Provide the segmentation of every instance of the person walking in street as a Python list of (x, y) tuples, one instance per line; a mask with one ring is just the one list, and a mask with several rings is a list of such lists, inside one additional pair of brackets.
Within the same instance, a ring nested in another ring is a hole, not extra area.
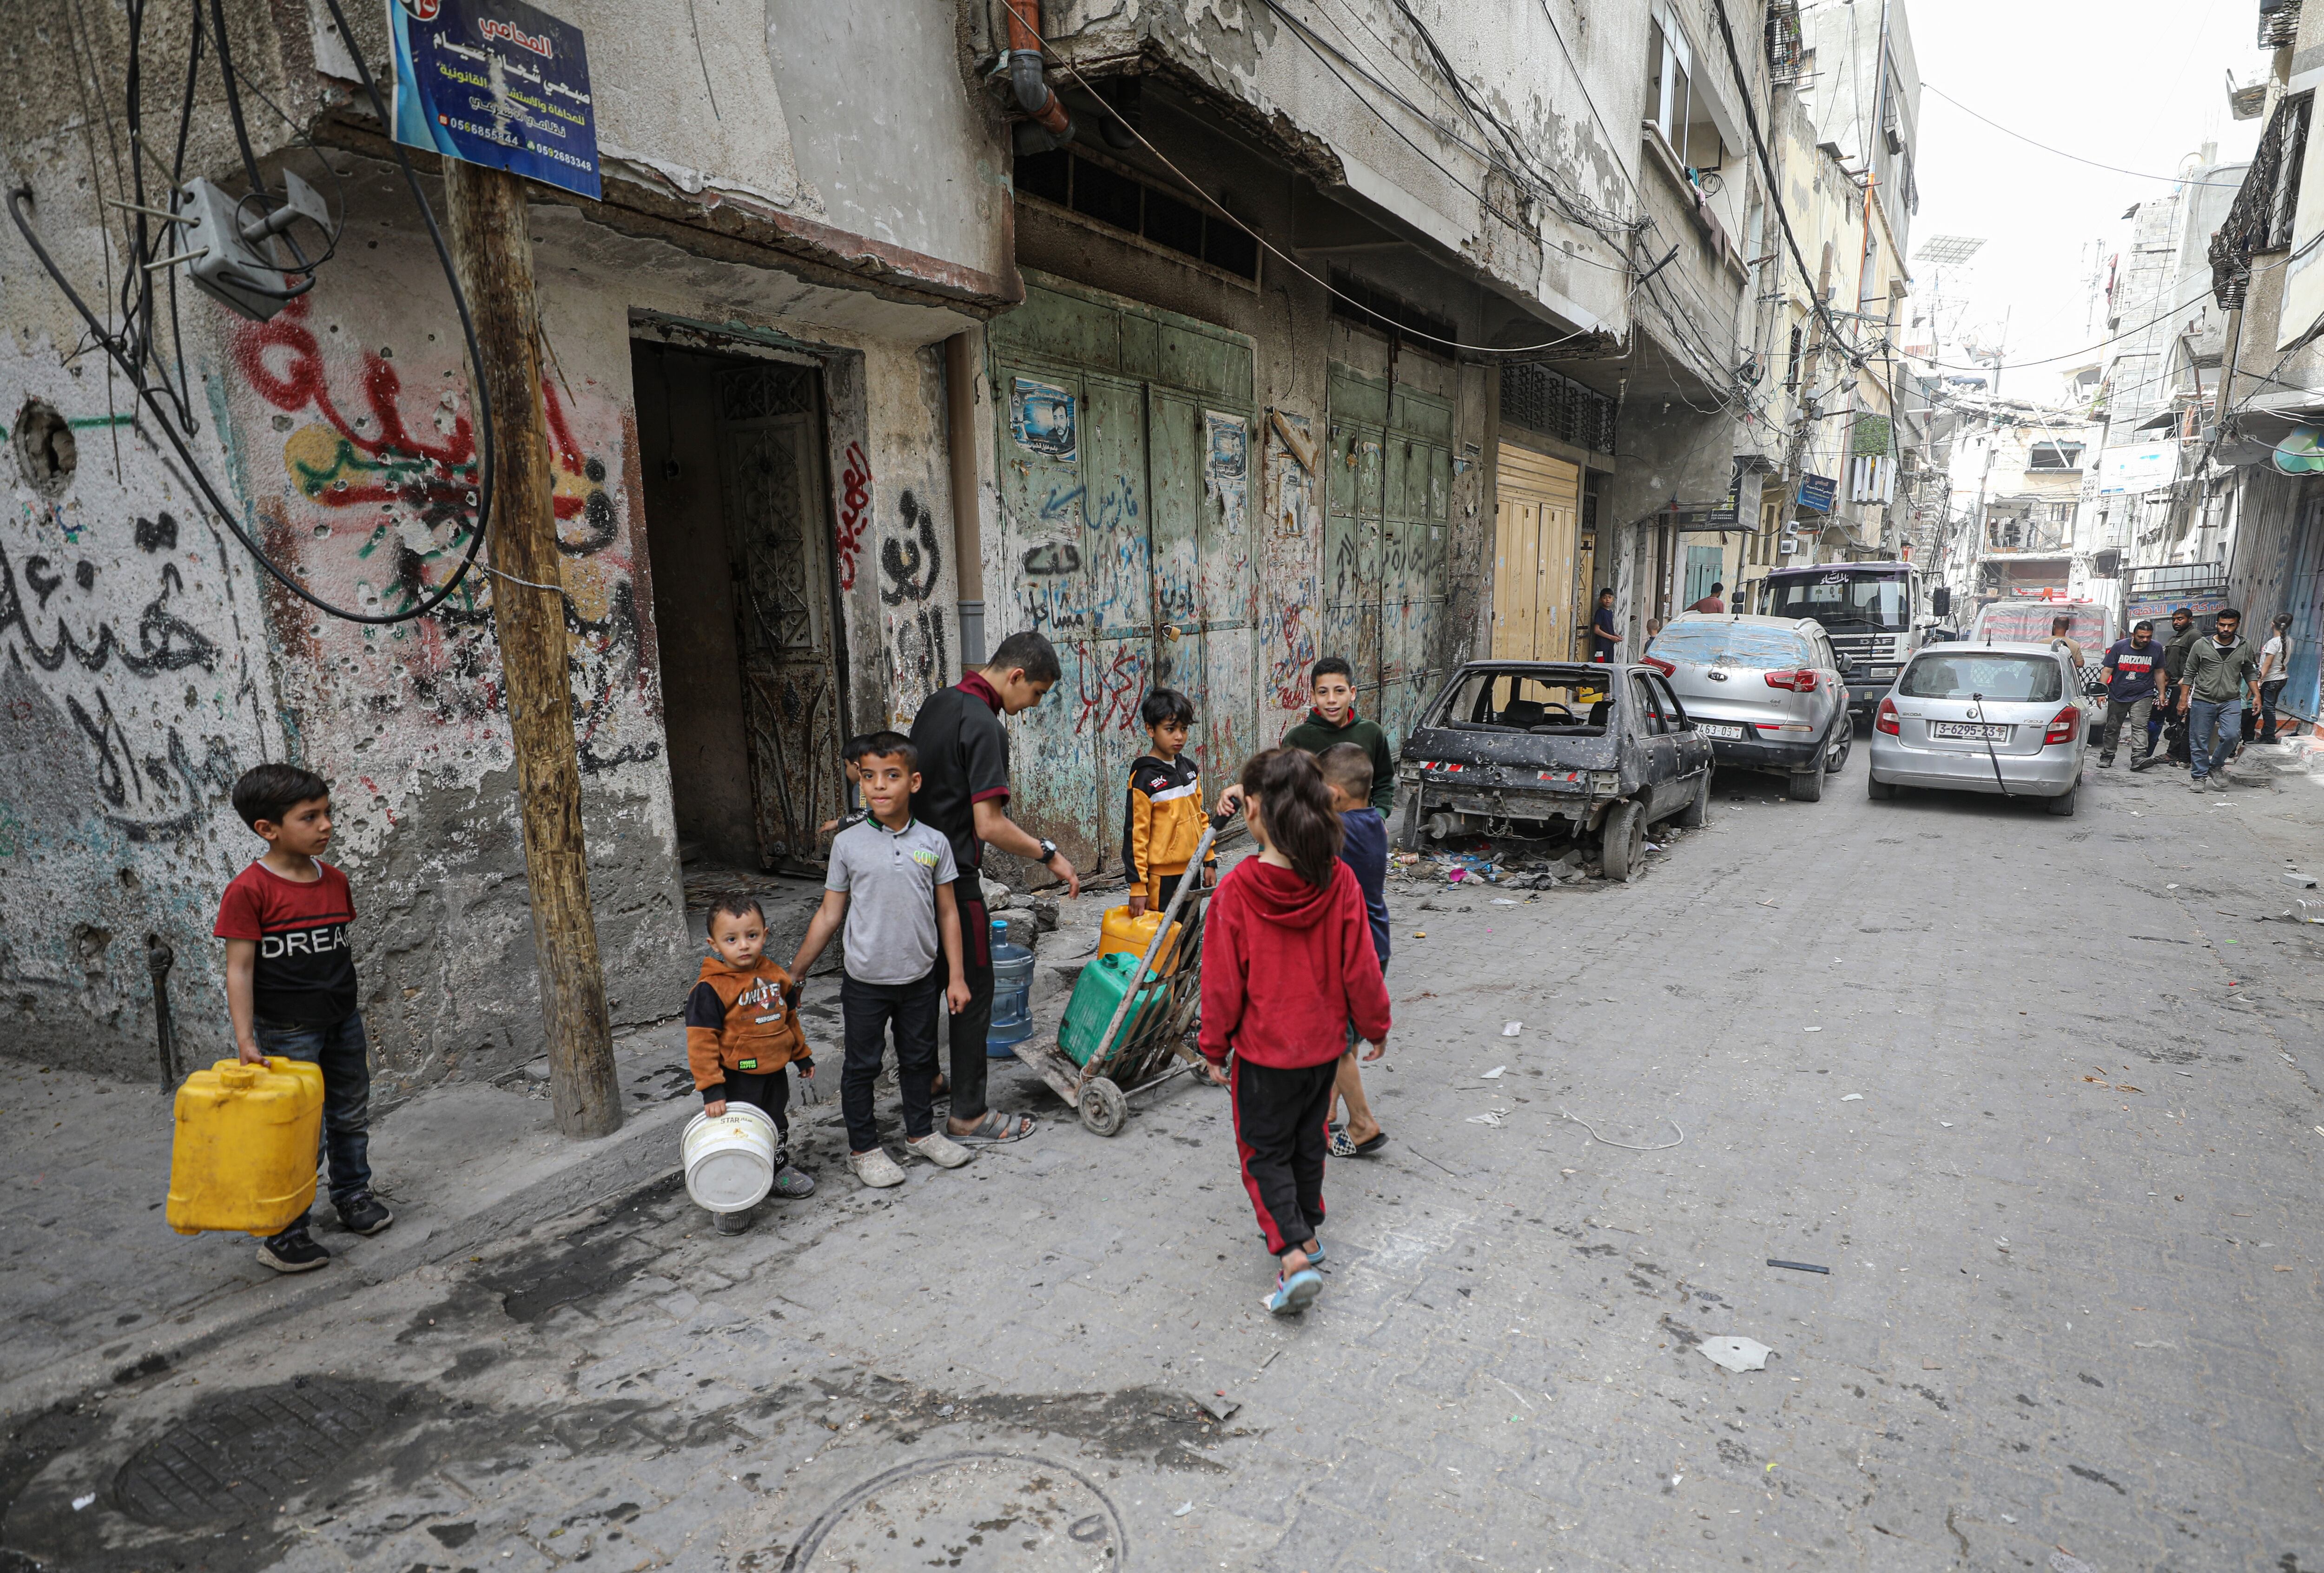
[(2100, 663), (2107, 678), (2107, 706), (2099, 767), (2113, 766), (2121, 734), (2127, 721), (2135, 748), (2130, 769), (2141, 772), (2151, 761), (2154, 744), (2147, 729), (2156, 694), (2156, 671), (2161, 652), (2155, 646), (2152, 621), (2140, 620), (2127, 637), (2110, 647)]
[(1342, 828), (1314, 761), (1295, 747), (1265, 751), (1246, 763), (1240, 781), (1247, 820), (1259, 850), (1233, 867), (1213, 897), (1204, 932), (1199, 1047), (1213, 1081), (1231, 1089), (1240, 1170), (1268, 1248), (1279, 1268), (1266, 1307), (1278, 1316), (1302, 1312), (1320, 1291), (1327, 1114), (1350, 1029), (1370, 1044), (1367, 1060), (1384, 1054), (1392, 1020), (1360, 883), (1339, 856)]
[(2273, 617), (2270, 636), (2262, 647), (2258, 678), (2261, 730), (2257, 741), (2273, 745), (2279, 740), (2276, 707), (2288, 680), (2287, 668), (2292, 615), (2289, 613), (2281, 613)]
[[(232, 806), (268, 850), (229, 882), (222, 895), (213, 935), (226, 941), (226, 1002), (238, 1058), (243, 1065), (263, 1065), (269, 1056), (313, 1062), (320, 1070), (323, 1090), (322, 1122), (329, 1193), (342, 1226), (359, 1235), (374, 1235), (392, 1224), (392, 1213), (373, 1195), (368, 1150), (368, 1048), (348, 930), (355, 914), (349, 884), (342, 871), (320, 859), (334, 837), (329, 785), (314, 773), (286, 763), (264, 763), (244, 773), (231, 789)], [(304, 1212), (259, 1245), (259, 1261), (281, 1273), (318, 1270), (331, 1259), (329, 1250), (311, 1240)]]
[(2180, 712), (2188, 718), (2193, 790), (2227, 791), (2223, 767), (2240, 744), (2242, 710), (2247, 703), (2256, 708), (2258, 700), (2257, 654), (2238, 634), (2240, 613), (2229, 607), (2215, 616), (2213, 634), (2191, 643), (2183, 670)]
[(1722, 614), (1727, 610), (1722, 597), (1723, 583), (1714, 581), (1705, 596), (1686, 606), (1685, 611), (1711, 614)]
[[(1327, 656), (1316, 662), (1311, 671), (1312, 708), (1306, 719), (1286, 731), (1281, 745), (1315, 755), (1338, 744), (1352, 743), (1365, 750), (1374, 770), (1369, 801), (1385, 819), (1393, 810), (1396, 788), (1395, 756), (1387, 736), (1379, 724), (1357, 716), (1351, 664), (1342, 656)], [(1231, 807), (1231, 788), (1222, 797), (1222, 809)]]
[(2188, 652), (2200, 634), (2191, 608), (2183, 606), (2174, 609), (2171, 615), (2172, 634), (2164, 648), (2163, 663), (2166, 684), (2163, 705), (2156, 718), (2169, 736), (2168, 759), (2183, 765), (2190, 762), (2184, 726), (2172, 723), (2185, 709), (2182, 677)]
[(1598, 664), (1610, 664), (1614, 662), (1621, 635), (1621, 628), (1614, 614), (1615, 592), (1611, 588), (1600, 590), (1591, 626), (1591, 662)]
[(950, 1137), (971, 1146), (1013, 1141), (1030, 1135), (1036, 1123), (1030, 1115), (1006, 1117), (985, 1107), (986, 1044), (994, 998), (990, 921), (981, 881), (982, 856), (987, 844), (1049, 869), (1078, 897), (1078, 873), (1053, 841), (1036, 837), (1011, 821), (1006, 810), (1010, 793), (1008, 738), (1000, 718), (1037, 707), (1062, 673), (1056, 652), (1047, 637), (1025, 630), (1004, 638), (985, 664), (926, 700), (915, 719), (909, 739), (917, 754), (921, 783), (910, 799), (912, 816), (947, 837), (959, 873), (955, 888), (970, 1002), (950, 1017), (949, 1046)]

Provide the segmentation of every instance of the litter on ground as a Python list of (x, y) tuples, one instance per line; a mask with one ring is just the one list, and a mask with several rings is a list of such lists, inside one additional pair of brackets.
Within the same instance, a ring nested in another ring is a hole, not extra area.
[(1490, 1080), (1497, 1079), (1503, 1076), (1507, 1069), (1505, 1065), (1496, 1067), (1481, 1074), (1481, 1079)]
[(1511, 1020), (1504, 1024), (1501, 1035), (1505, 1037), (1517, 1037), (1522, 1030), (1522, 1022)]
[(1740, 1373), (1765, 1369), (1767, 1356), (1773, 1352), (1769, 1346), (1750, 1338), (1729, 1335), (1706, 1338), (1698, 1346), (1699, 1352), (1717, 1365), (1731, 1372)]

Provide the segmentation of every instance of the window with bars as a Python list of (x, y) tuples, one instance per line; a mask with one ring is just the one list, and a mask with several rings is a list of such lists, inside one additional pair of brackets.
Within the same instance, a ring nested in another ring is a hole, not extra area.
[(1017, 191), (1054, 204), (1165, 248), (1197, 259), (1241, 279), (1257, 280), (1259, 245), (1250, 234), (1214, 211), (1206, 212), (1185, 198), (1068, 149), (1017, 158), (1013, 180)]
[(1616, 449), (1616, 410), (1613, 399), (1536, 363), (1504, 365), (1501, 378), (1501, 414), (1504, 421), (1595, 452), (1612, 454)]
[(1803, 40), (1796, 0), (1771, 0), (1766, 18), (1766, 49), (1773, 83), (1779, 86), (1793, 84), (1799, 79), (1803, 58)]

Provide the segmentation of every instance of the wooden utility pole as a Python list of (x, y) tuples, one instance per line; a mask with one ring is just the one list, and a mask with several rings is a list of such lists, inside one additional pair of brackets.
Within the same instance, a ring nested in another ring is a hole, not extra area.
[(612, 1055), (610, 1024), (589, 892), (572, 716), (549, 435), (540, 394), (538, 309), (523, 180), (507, 171), (446, 159), (449, 245), (474, 317), (491, 404), (498, 467), (487, 557), (494, 568), (490, 594), (516, 757), (526, 865), (556, 1122), (567, 1137), (595, 1137), (616, 1131), (623, 1119)]

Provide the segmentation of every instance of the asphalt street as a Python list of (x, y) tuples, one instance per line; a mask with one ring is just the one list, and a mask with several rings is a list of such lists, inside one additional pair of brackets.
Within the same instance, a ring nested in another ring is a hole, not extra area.
[[(999, 1071), (999, 1104), (1046, 1115), (1037, 1138), (882, 1194), (853, 1186), (832, 1105), (806, 1112), (804, 1152), (823, 1189), (724, 1239), (672, 1184), (277, 1321), (193, 1359), (9, 1420), (0, 1484), (0, 1568), (76, 1569), (1533, 1569), (1737, 1568), (2168, 1569), (2324, 1568), (2319, 1212), (2320, 930), (2286, 922), (2285, 859), (2324, 844), (2324, 781), (2195, 797), (2174, 773), (2094, 772), (2076, 819), (1983, 798), (1866, 799), (1862, 748), (1819, 804), (1787, 803), (1773, 779), (1722, 775), (1711, 827), (1672, 842), (1637, 883), (1510, 894), (1416, 880), (1397, 886), (1391, 1052), (1370, 1077), (1388, 1148), (1330, 1169), (1325, 1294), (1301, 1321), (1277, 1320), (1221, 1094), (1185, 1078), (1153, 1095), (1112, 1140), (1083, 1130), (1028, 1075)], [(1765, 1369), (1728, 1371), (1702, 1350), (1725, 1336), (1768, 1346)], [(818, 982), (813, 1019), (835, 1038), (835, 991)]]

